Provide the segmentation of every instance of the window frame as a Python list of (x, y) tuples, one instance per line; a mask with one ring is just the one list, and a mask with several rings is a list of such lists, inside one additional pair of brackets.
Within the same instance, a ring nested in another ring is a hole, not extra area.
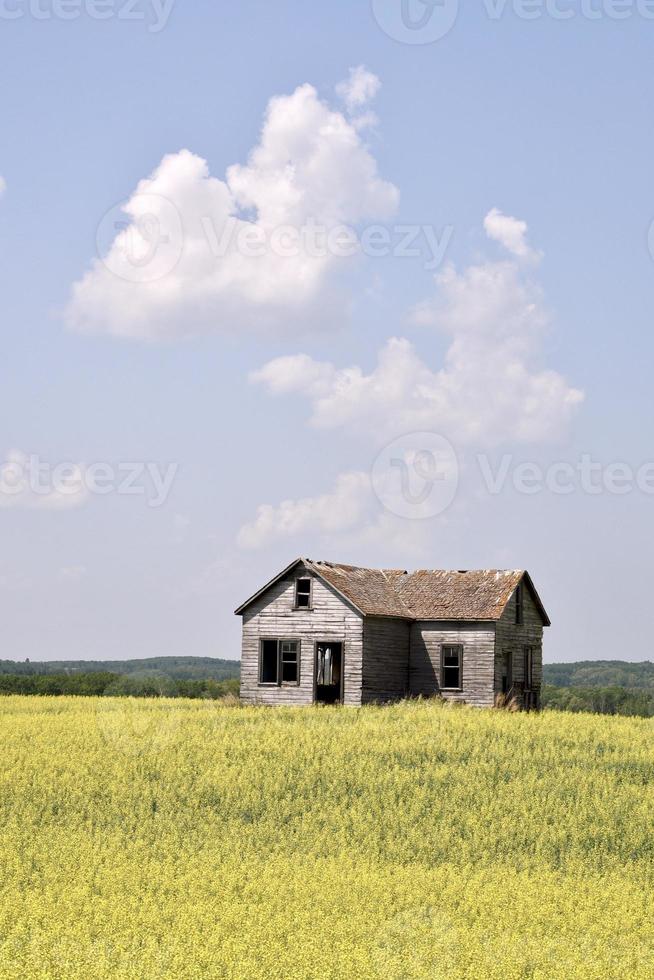
[[(266, 688), (296, 687), (301, 685), (301, 639), (297, 637), (260, 637), (259, 646), (258, 686)], [(277, 679), (273, 681), (262, 681), (262, 675), (264, 642), (277, 643), (277, 658), (276, 662), (277, 670)], [(286, 643), (296, 645), (297, 680), (285, 681), (283, 677), (283, 655), (282, 646)]]
[[(443, 643), (441, 646), (440, 667), (441, 665), (440, 680), (440, 690), (446, 692), (459, 692), (463, 690), (463, 669), (464, 645), (460, 643)], [(451, 670), (455, 669), (450, 666), (446, 668), (444, 663), (446, 651), (456, 650), (458, 654), (459, 662), (458, 661), (459, 682), (458, 686), (445, 686), (444, 681), (444, 675), (445, 669)]]
[[(311, 576), (300, 576), (295, 579), (294, 588), (294, 603), (293, 608), (295, 611), (300, 610), (312, 610), (313, 606), (313, 580)], [(303, 595), (308, 595), (308, 601), (306, 605), (299, 603), (299, 586), (300, 582), (309, 582), (309, 589), (308, 593), (300, 593)]]
[(531, 646), (525, 646), (523, 649), (523, 681), (525, 690), (530, 692), (534, 690), (534, 648)]

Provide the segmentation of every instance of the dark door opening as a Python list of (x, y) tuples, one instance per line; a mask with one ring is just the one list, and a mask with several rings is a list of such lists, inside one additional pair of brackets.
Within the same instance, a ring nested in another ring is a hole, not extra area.
[(316, 703), (329, 704), (341, 703), (343, 699), (343, 647), (342, 643), (325, 642), (316, 644), (316, 672), (315, 676), (316, 686), (316, 692), (315, 697)]

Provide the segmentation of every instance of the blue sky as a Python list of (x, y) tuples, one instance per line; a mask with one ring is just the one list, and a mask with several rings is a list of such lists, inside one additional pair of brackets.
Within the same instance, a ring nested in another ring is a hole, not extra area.
[[(165, 22), (155, 6), (108, 2), (99, 21), (90, 2), (70, 0), (74, 19), (62, 20), (56, 3), (7, 0), (1, 6), (0, 249), (3, 343), (0, 442), (5, 484), (43, 464), (45, 490), (0, 494), (0, 585), (6, 657), (35, 659), (190, 654), (238, 657), (237, 604), (296, 555), (389, 567), (529, 567), (554, 623), (546, 639), (546, 659), (649, 658), (648, 628), (634, 611), (648, 608), (652, 538), (650, 462), (653, 262), (647, 242), (654, 206), (651, 184), (654, 21), (635, 3), (620, 20), (609, 2), (544, 8), (529, 21), (515, 2), (494, 19), (483, 4), (445, 5), (454, 26), (434, 42), (414, 45), (388, 36), (379, 22), (396, 24), (400, 2), (344, 4), (244, 3), (232, 6), (176, 0)], [(314, 222), (327, 232), (342, 224), (358, 237), (359, 254), (281, 255), (269, 239), (276, 227), (302, 230)], [(168, 239), (153, 260), (120, 252), (143, 212)], [(238, 241), (216, 255), (206, 234), (250, 223), (265, 237), (264, 256), (248, 255)], [(446, 468), (423, 504), (419, 453), (432, 453)], [(104, 494), (89, 486), (89, 470), (98, 463), (112, 468), (114, 482)], [(591, 456), (601, 492), (588, 492), (577, 468)], [(380, 226), (388, 237), (384, 255), (360, 245)], [(52, 467), (74, 462), (65, 493), (55, 487)], [(407, 512), (394, 459), (413, 482)], [(506, 479), (493, 493), (485, 476), (505, 461)], [(416, 239), (418, 255), (400, 255), (407, 233)], [(152, 476), (173, 481), (159, 501)], [(436, 269), (430, 239), (447, 246)], [(136, 491), (124, 492), (129, 463)]]

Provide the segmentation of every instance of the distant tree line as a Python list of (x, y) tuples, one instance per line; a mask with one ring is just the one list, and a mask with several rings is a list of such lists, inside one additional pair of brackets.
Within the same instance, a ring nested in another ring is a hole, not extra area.
[(142, 697), (179, 697), (195, 699), (220, 699), (230, 695), (238, 695), (239, 681), (235, 678), (219, 681), (209, 678), (198, 680), (179, 680), (171, 677), (146, 675), (142, 676), (109, 672), (94, 671), (92, 672), (33, 674), (29, 675), (15, 674), (0, 674), (0, 694), (43, 695), (123, 696)]
[(644, 689), (654, 692), (654, 663), (648, 661), (633, 663), (618, 661), (582, 661), (573, 663), (545, 664), (543, 670), (545, 684), (561, 687), (589, 688), (594, 687), (610, 688), (617, 687), (629, 689)]
[(206, 657), (179, 657), (156, 657), (126, 660), (112, 660), (98, 661), (88, 660), (66, 661), (22, 661), (0, 660), (0, 675), (6, 674), (30, 676), (45, 674), (69, 675), (90, 673), (135, 674), (142, 676), (168, 677), (178, 680), (202, 680), (211, 679), (221, 681), (238, 677), (240, 672), (240, 661)]
[(550, 685), (544, 685), (542, 693), (543, 706), (553, 709), (574, 712), (588, 712), (612, 715), (647, 717), (654, 717), (654, 693), (646, 690), (630, 689), (618, 686), (596, 687), (558, 687)]

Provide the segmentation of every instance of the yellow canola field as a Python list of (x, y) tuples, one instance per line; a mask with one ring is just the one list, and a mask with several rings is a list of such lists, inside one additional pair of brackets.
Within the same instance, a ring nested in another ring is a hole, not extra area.
[(651, 721), (551, 713), (520, 715), (413, 702), (386, 708), (257, 709), (193, 701), (166, 700), (0, 697), (0, 978), (21, 978), (236, 978), (246, 980), (309, 978), (543, 978), (654, 978), (654, 734)]

